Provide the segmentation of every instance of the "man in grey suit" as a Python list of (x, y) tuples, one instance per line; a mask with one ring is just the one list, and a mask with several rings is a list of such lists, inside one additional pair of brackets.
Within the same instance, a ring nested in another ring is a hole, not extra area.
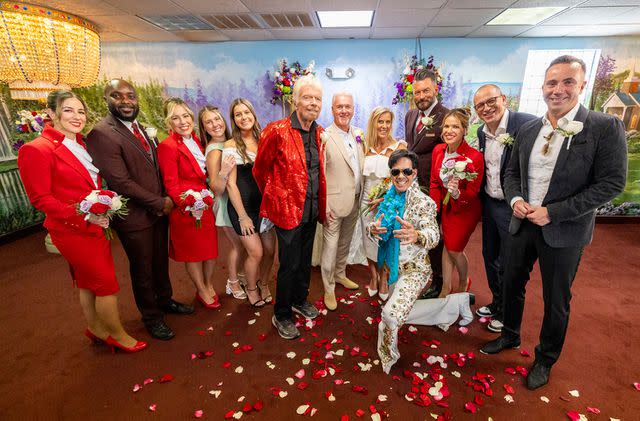
[(473, 99), (476, 112), (483, 123), (477, 130), (479, 149), (483, 154), (485, 163), (485, 174), (480, 194), (483, 206), (482, 219), (482, 251), (488, 284), (492, 294), (492, 302), (476, 310), (476, 314), (481, 317), (490, 317), (491, 320), (487, 327), (492, 332), (500, 333), (503, 325), (502, 306), (502, 284), (501, 280), (503, 249), (509, 232), (509, 226), (512, 210), (505, 199), (504, 188), (504, 176), (512, 149), (514, 139), (516, 138), (520, 128), (525, 122), (535, 119), (535, 115), (508, 110), (505, 96), (497, 85), (487, 84), (480, 87), (476, 92)]
[(529, 389), (536, 389), (548, 383), (551, 367), (558, 359), (562, 349), (568, 325), (572, 284), (585, 246), (591, 242), (595, 219), (595, 209), (618, 195), (624, 189), (627, 169), (627, 153), (624, 129), (620, 120), (606, 114), (590, 111), (579, 104), (578, 99), (586, 84), (586, 67), (583, 61), (571, 56), (561, 56), (552, 61), (546, 71), (542, 92), (548, 110), (545, 116), (525, 123), (519, 132), (505, 177), (506, 197), (513, 209), (508, 243), (505, 249), (504, 287), (504, 325), (500, 338), (486, 344), (481, 350), (485, 355), (520, 346), (520, 331), (525, 299), (525, 287), (530, 269), (535, 261), (539, 260), (543, 286), (544, 312), (539, 344), (535, 350), (535, 361), (527, 376), (526, 384)]

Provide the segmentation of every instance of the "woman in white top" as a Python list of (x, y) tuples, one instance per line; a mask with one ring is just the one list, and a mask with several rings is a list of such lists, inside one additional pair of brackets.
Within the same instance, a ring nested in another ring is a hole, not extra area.
[(226, 140), (230, 138), (230, 133), (225, 120), (217, 107), (206, 104), (200, 111), (198, 115), (199, 132), (205, 149), (206, 164), (209, 188), (214, 192), (216, 198), (215, 209), (215, 225), (222, 230), (232, 246), (227, 257), (227, 261), (229, 277), (226, 284), (226, 293), (237, 299), (246, 299), (246, 295), (239, 280), (238, 268), (240, 267), (243, 249), (238, 236), (233, 229), (227, 210), (228, 197), (226, 187), (228, 176), (236, 164), (233, 157), (227, 156), (223, 163), (222, 158), (222, 151)]
[(275, 245), (275, 236), (273, 230), (266, 230), (261, 233), (262, 220), (259, 216), (260, 205), (262, 200), (262, 195), (253, 177), (252, 171), (261, 130), (253, 106), (247, 99), (237, 98), (232, 103), (230, 107), (230, 116), (232, 131), (232, 136), (224, 145), (222, 156), (223, 163), (229, 157), (235, 160), (236, 164), (229, 174), (227, 182), (227, 190), (229, 197), (227, 205), (228, 214), (232, 225), (247, 253), (247, 257), (245, 261), (246, 291), (250, 304), (256, 307), (261, 307), (272, 301), (268, 285), (271, 275)]
[[(372, 112), (367, 123), (366, 146), (366, 154), (363, 167), (364, 187), (361, 202), (361, 209), (370, 204), (369, 193), (372, 188), (391, 176), (388, 164), (388, 158), (396, 149), (406, 149), (405, 145), (392, 137), (392, 127), (394, 115), (392, 111), (386, 107), (378, 106)], [(378, 249), (377, 242), (365, 235), (361, 235), (371, 277), (367, 287), (370, 296), (378, 295), (385, 301), (388, 296), (388, 285), (382, 270), (376, 266)], [(376, 212), (374, 210), (362, 216), (361, 220), (362, 232), (366, 232), (366, 227), (372, 222)]]

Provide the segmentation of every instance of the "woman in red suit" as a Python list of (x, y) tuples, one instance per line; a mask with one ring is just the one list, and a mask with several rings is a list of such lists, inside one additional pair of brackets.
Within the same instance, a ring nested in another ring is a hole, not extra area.
[[(479, 192), (484, 171), (483, 166), (483, 157), (480, 152), (468, 145), (464, 139), (469, 123), (469, 110), (458, 108), (450, 111), (444, 116), (442, 138), (445, 143), (437, 145), (433, 150), (430, 183), (430, 195), (437, 205), (441, 218), (441, 227), (444, 244), (442, 259), (443, 275), (443, 286), (439, 298), (443, 298), (451, 292), (452, 288), (453, 269), (457, 270), (459, 277), (459, 292), (468, 291), (472, 282), (468, 276), (468, 261), (464, 251), (469, 239), (481, 217), (481, 205), (479, 197)], [(467, 163), (465, 171), (478, 174), (472, 180), (466, 179), (461, 179), (454, 175), (450, 175), (447, 170), (457, 162), (461, 165), (466, 161)], [(450, 197), (446, 200), (447, 192)]]
[[(169, 255), (174, 261), (185, 262), (186, 269), (196, 288), (196, 298), (204, 307), (212, 309), (220, 307), (219, 298), (213, 286), (213, 275), (217, 254), (217, 234), (212, 206), (203, 211), (185, 211), (186, 205), (181, 195), (190, 189), (198, 192), (208, 189), (205, 168), (205, 156), (201, 143), (194, 133), (194, 115), (184, 101), (178, 98), (170, 98), (164, 102), (165, 121), (170, 131), (169, 136), (159, 144), (157, 150), (158, 160), (166, 191), (176, 205), (169, 215), (170, 231), (170, 244)], [(200, 220), (199, 226), (195, 223), (198, 216)]]
[(87, 110), (83, 100), (72, 92), (59, 91), (49, 96), (48, 105), (54, 114), (53, 126), (46, 125), (40, 137), (20, 148), (18, 158), (20, 174), (30, 200), (34, 206), (46, 214), (44, 225), (50, 233), (52, 241), (69, 264), (72, 277), (79, 290), (80, 303), (88, 325), (85, 334), (93, 343), (106, 343), (114, 349), (118, 348), (128, 352), (137, 352), (147, 347), (147, 343), (138, 341), (126, 333), (120, 321), (116, 294), (119, 289), (109, 242), (102, 231), (110, 224), (106, 217), (91, 214), (86, 218), (77, 212), (76, 207), (91, 191), (100, 188), (101, 182), (98, 172), (86, 150), (81, 132), (85, 126)]

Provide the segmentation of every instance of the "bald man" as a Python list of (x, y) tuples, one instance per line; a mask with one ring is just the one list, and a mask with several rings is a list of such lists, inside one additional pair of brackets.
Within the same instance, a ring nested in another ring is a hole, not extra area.
[(137, 306), (142, 316), (142, 320), (152, 337), (162, 340), (170, 340), (176, 333), (164, 322), (164, 313), (193, 314), (194, 308), (172, 300), (172, 290), (168, 269), (168, 215), (174, 204), (165, 194), (156, 157), (157, 139), (149, 134), (136, 120), (139, 110), (137, 94), (133, 86), (124, 80), (115, 79), (108, 82), (104, 94), (110, 113), (97, 124), (87, 137), (87, 148), (109, 188), (128, 198), (128, 214), (124, 219), (114, 218), (111, 224), (116, 231), (129, 260), (132, 288)]
[(536, 118), (530, 114), (511, 111), (507, 109), (506, 97), (496, 85), (488, 84), (480, 87), (474, 95), (474, 108), (484, 124), (478, 128), (479, 150), (484, 154), (485, 172), (481, 194), (483, 209), (482, 226), (483, 254), (485, 269), (489, 287), (492, 293), (492, 302), (476, 311), (477, 316), (492, 318), (487, 326), (488, 330), (497, 333), (501, 332), (503, 324), (502, 307), (502, 286), (501, 282), (502, 248), (507, 238), (512, 209), (505, 200), (504, 185), (504, 176), (512, 148), (511, 140), (515, 139), (522, 124)]

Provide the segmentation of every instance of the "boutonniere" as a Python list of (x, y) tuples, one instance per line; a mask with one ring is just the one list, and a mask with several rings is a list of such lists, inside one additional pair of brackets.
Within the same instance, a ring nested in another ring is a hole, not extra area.
[(433, 126), (435, 122), (435, 121), (432, 117), (428, 116), (423, 116), (425, 117), (421, 117), (420, 122), (422, 123), (422, 127), (421, 131), (427, 129), (425, 130), (430, 130)]
[(353, 133), (355, 137), (355, 139), (358, 144), (362, 144), (364, 139), (364, 132), (360, 129), (355, 129)]
[(323, 131), (320, 135), (321, 144), (324, 146), (327, 142), (329, 139), (329, 135), (325, 132)]
[(513, 145), (514, 141), (515, 140), (511, 134), (507, 133), (503, 133), (496, 137), (495, 140), (505, 146), (509, 146)]
[(565, 137), (569, 137), (567, 144), (567, 150), (569, 150), (572, 138), (583, 130), (584, 125), (583, 122), (572, 120), (574, 121), (559, 122), (558, 126), (555, 131)]
[(156, 138), (157, 134), (157, 129), (153, 127), (145, 127), (144, 129), (147, 135), (152, 139)]

